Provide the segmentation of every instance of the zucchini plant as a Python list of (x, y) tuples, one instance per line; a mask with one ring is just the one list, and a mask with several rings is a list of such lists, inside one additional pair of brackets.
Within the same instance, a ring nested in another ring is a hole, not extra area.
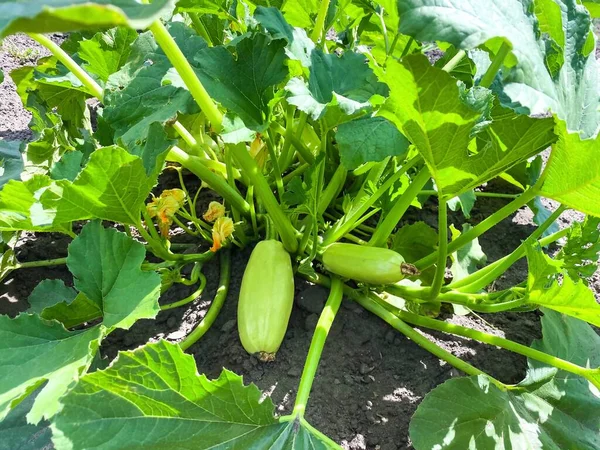
[[(41, 280), (29, 298), (30, 310), (14, 318), (0, 317), (0, 441), (9, 448), (105, 449), (164, 448), (340, 448), (304, 417), (324, 345), (343, 298), (356, 303), (467, 376), (440, 384), (423, 400), (411, 422), (410, 437), (415, 448), (600, 449), (600, 338), (590, 325), (600, 326), (600, 308), (588, 284), (598, 262), (600, 202), (600, 82), (591, 14), (578, 0), (398, 0), (268, 1), (233, 0), (7, 1), (0, 2), (0, 38), (21, 31), (48, 49), (52, 55), (9, 73), (31, 118), (31, 142), (0, 141), (0, 280), (15, 270), (64, 264), (73, 275), (73, 287), (57, 280)], [(331, 289), (312, 339), (291, 415), (276, 418), (271, 401), (226, 368), (215, 381), (198, 374), (193, 358), (184, 353), (210, 329), (228, 295), (231, 252), (255, 244), (238, 299), (238, 322), (241, 341), (247, 351), (271, 359), (283, 340), (293, 301), (294, 275)], [(195, 300), (207, 285), (202, 266), (218, 261), (221, 273), (217, 293), (206, 315), (178, 345), (160, 341), (121, 354), (104, 369), (97, 351), (106, 335)], [(530, 361), (526, 378), (517, 385), (506, 384), (437, 346), (413, 327), (466, 337), (523, 355)], [(438, 319), (441, 310), (471, 313), (521, 312), (541, 309), (543, 338), (530, 346)], [(477, 253), (479, 237), (524, 206), (534, 210), (537, 227), (517, 249), (489, 264)], [(73, 238), (67, 253), (50, 260), (18, 261), (15, 249), (21, 232), (60, 232)], [(479, 197), (507, 198), (506, 204), (480, 222), (457, 230), (447, 211), (461, 209), (467, 217)], [(497, 291), (493, 283), (523, 257), (529, 262), (526, 280)], [(438, 211), (435, 228), (419, 221), (401, 226), (408, 210), (428, 204)], [(192, 295), (173, 303), (159, 304), (159, 296), (178, 283), (196, 287)], [(559, 230), (555, 222), (567, 208), (585, 213), (586, 219)], [(158, 192), (158, 180), (164, 172), (176, 173), (177, 185)], [(201, 190), (211, 189), (222, 200), (203, 207)], [(487, 182), (501, 180), (512, 192), (490, 192)], [(45, 34), (54, 32), (69, 33), (60, 46)], [(541, 197), (560, 204), (553, 212), (543, 208)], [(444, 55), (433, 62), (426, 55), (437, 47)], [(190, 237), (183, 243), (172, 237), (176, 228)], [(552, 257), (543, 250), (552, 243), (562, 248)]]

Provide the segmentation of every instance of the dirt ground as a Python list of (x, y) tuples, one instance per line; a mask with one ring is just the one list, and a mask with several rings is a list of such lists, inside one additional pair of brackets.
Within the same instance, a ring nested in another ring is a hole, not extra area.
[[(349, 300), (344, 300), (326, 345), (307, 411), (307, 420), (347, 449), (403, 450), (412, 448), (408, 439), (408, 423), (418, 404), (429, 391), (447, 379), (462, 375), (407, 339), (380, 320)], [(241, 279), (251, 249), (233, 253), (231, 286), (224, 308), (210, 331), (188, 351), (196, 358), (199, 372), (215, 378), (224, 367), (244, 376), (245, 381), (255, 383), (272, 398), (279, 414), (289, 414), (319, 312), (327, 298), (327, 290), (296, 279), (296, 302), (285, 339), (275, 362), (265, 364), (245, 353), (239, 341), (236, 323), (236, 305)], [(163, 312), (153, 321), (141, 320), (128, 331), (116, 331), (108, 337), (101, 348), (102, 354), (110, 360), (121, 350), (135, 348), (151, 340), (163, 338), (173, 342), (181, 340), (203, 317), (214, 295), (219, 272), (216, 258), (205, 265), (204, 272), (210, 282), (199, 299), (185, 307)], [(0, 51), (0, 67), (7, 77), (0, 87), (0, 137), (9, 140), (30, 138), (27, 124), (30, 116), (22, 107), (8, 73), (12, 68), (31, 63), (45, 52), (28, 38), (18, 36), (6, 39)], [(527, 363), (523, 357), (465, 339), (451, 337), (440, 333), (424, 332), (428, 337), (449, 351), (504, 382), (512, 383), (522, 380)], [(450, 321), (510, 338), (527, 345), (541, 336), (538, 313), (505, 314), (447, 317)], [(38, 282), (45, 278), (60, 278), (71, 284), (72, 280), (67, 268), (59, 266), (54, 268), (26, 269), (13, 273), (0, 288), (0, 313), (14, 315), (27, 308), (27, 297)], [(479, 240), (490, 262), (510, 253), (534, 228), (531, 210), (524, 209), (505, 220)], [(55, 234), (26, 234), (19, 242), (18, 259), (25, 261), (65, 256), (71, 238)], [(479, 198), (469, 223), (475, 224), (504, 205), (508, 200)], [(510, 286), (524, 279), (527, 273), (526, 261), (522, 260), (499, 280), (497, 287)], [(435, 205), (430, 202), (421, 210), (410, 210), (404, 223), (422, 220), (436, 227)], [(161, 298), (161, 304), (178, 300), (189, 294), (189, 288), (178, 285)], [(559, 220), (561, 228), (581, 218), (579, 213), (565, 212)], [(599, 299), (600, 277), (597, 273), (592, 286)], [(458, 226), (464, 220), (460, 214), (453, 214), (450, 222)]]

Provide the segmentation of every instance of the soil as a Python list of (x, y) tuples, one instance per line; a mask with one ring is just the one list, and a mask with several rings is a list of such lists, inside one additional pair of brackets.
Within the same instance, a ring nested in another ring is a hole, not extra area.
[[(307, 411), (307, 420), (347, 449), (379, 449), (384, 450), (411, 449), (407, 431), (410, 419), (422, 398), (433, 388), (448, 379), (462, 374), (433, 356), (351, 301), (345, 299), (327, 341)], [(296, 302), (285, 339), (274, 362), (264, 364), (246, 353), (239, 342), (236, 323), (236, 303), (242, 275), (251, 249), (233, 252), (231, 282), (227, 299), (220, 315), (208, 333), (187, 351), (195, 357), (199, 372), (215, 378), (224, 367), (244, 376), (245, 382), (257, 384), (274, 402), (278, 414), (288, 414), (293, 404), (295, 393), (318, 316), (327, 296), (326, 290), (300, 279), (296, 279)], [(219, 274), (218, 258), (204, 266), (204, 273), (209, 281), (204, 293), (194, 302), (184, 307), (160, 313), (156, 319), (139, 321), (130, 330), (113, 332), (103, 343), (101, 352), (108, 361), (114, 358), (119, 350), (133, 349), (151, 340), (163, 338), (176, 343), (186, 336), (203, 317), (214, 295)], [(423, 332), (426, 336), (449, 351), (504, 382), (514, 383), (522, 380), (527, 362), (523, 357), (466, 339), (452, 337), (436, 332)], [(505, 313), (492, 315), (449, 316), (446, 320), (509, 338), (527, 345), (541, 336), (539, 313)], [(12, 273), (0, 287), (0, 313), (13, 316), (28, 308), (27, 298), (39, 281), (46, 278), (59, 278), (70, 284), (73, 280), (65, 266), (24, 270)], [(502, 257), (518, 246), (534, 229), (531, 210), (523, 209), (500, 223), (479, 241), (490, 262)], [(0, 136), (6, 139), (27, 139), (30, 135), (27, 129), (28, 114), (22, 107), (7, 75), (0, 88)], [(17, 252), (19, 260), (28, 261), (65, 256), (70, 238), (63, 235), (27, 233), (20, 239)], [(14, 56), (25, 48), (37, 48), (38, 56), (44, 52), (26, 37), (16, 36), (6, 40), (18, 49), (9, 53), (5, 47), (0, 54), (0, 67), (5, 71), (30, 62)], [(504, 205), (508, 200), (479, 197), (469, 223), (476, 224)], [(498, 289), (513, 285), (525, 279), (527, 272), (526, 262), (522, 260), (497, 281)], [(411, 210), (403, 223), (422, 220), (436, 227), (435, 204), (429, 201), (422, 210)], [(188, 295), (193, 288), (177, 285), (160, 298), (161, 304), (176, 301)], [(558, 222), (563, 227), (583, 217), (576, 212), (565, 212)], [(449, 220), (457, 226), (464, 222), (461, 213), (455, 213)], [(592, 285), (598, 299), (600, 290), (600, 277), (597, 273)], [(172, 183), (172, 175), (167, 174), (162, 183)], [(213, 198), (203, 197), (204, 204)]]

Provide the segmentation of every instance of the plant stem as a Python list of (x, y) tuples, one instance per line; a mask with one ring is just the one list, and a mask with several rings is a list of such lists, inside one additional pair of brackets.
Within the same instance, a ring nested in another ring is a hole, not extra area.
[(281, 171), (278, 160), (274, 143), (267, 131), (265, 134), (265, 139), (267, 147), (271, 161), (272, 167), (272, 171), (275, 176), (275, 181), (278, 195), (281, 202), (283, 197), (284, 191), (284, 186), (282, 178)]
[(323, 241), (323, 246), (327, 246), (335, 242), (340, 239), (352, 229), (354, 225), (369, 208), (386, 192), (412, 167), (420, 160), (420, 157), (416, 157), (405, 164), (402, 168), (393, 174), (370, 196), (365, 196), (364, 199), (359, 198), (360, 202), (356, 207), (354, 207), (346, 214), (329, 230), (325, 233)]
[(292, 156), (290, 149), (292, 144), (291, 139), (294, 133), (294, 129), (293, 125), (294, 119), (295, 107), (292, 105), (288, 105), (286, 111), (286, 126), (284, 135), (284, 142), (281, 151), (279, 161), (280, 161), (279, 165), (282, 172), (284, 172), (288, 168), (291, 163), (293, 154)]
[(41, 34), (29, 33), (29, 36), (40, 44), (45, 47), (66, 67), (74, 74), (77, 78), (92, 94), (100, 100), (103, 100), (103, 90), (101, 86), (86, 72), (57, 44), (47, 37)]
[(443, 66), (442, 70), (446, 72), (451, 72), (459, 63), (466, 55), (466, 52), (464, 50), (460, 50)]
[(600, 388), (598, 380), (586, 377), (590, 370), (570, 362), (504, 338), (465, 327), (399, 310), (394, 312), (400, 319), (418, 326), (436, 330), (451, 334), (465, 337), (502, 348), (554, 367), (588, 378), (588, 380)]
[[(538, 190), (537, 186), (532, 186), (521, 194), (521, 195), (474, 227), (460, 235), (457, 239), (449, 243), (447, 250), (449, 254), (455, 251), (484, 233), (501, 221), (536, 197)], [(431, 266), (438, 258), (438, 252), (434, 252), (414, 263), (421, 271)]]
[(479, 82), (479, 86), (489, 88), (494, 80), (506, 57), (510, 53), (511, 47), (505, 42), (503, 42), (498, 52), (495, 56), (487, 70)]
[[(475, 197), (481, 197), (502, 198), (513, 199), (517, 198), (521, 194), (506, 194), (502, 193), (484, 192), (474, 191)], [(421, 190), (418, 195), (438, 195), (440, 192), (433, 190)]]
[(293, 410), (293, 415), (303, 417), (310, 394), (311, 389), (326, 340), (334, 319), (339, 309), (343, 295), (343, 283), (338, 279), (333, 277), (331, 281), (330, 293), (324, 308), (319, 318), (311, 343), (301, 378)]
[[(313, 164), (315, 162), (315, 158), (311, 151), (294, 133), (289, 136), (291, 143), (296, 149), (305, 162), (309, 164)], [(272, 127), (275, 132), (285, 137), (287, 133), (286, 134), (286, 129), (277, 123), (273, 123)], [(300, 127), (297, 128), (300, 130)]]
[(511, 253), (489, 265), (475, 272), (460, 280), (450, 283), (448, 287), (453, 289), (457, 289), (462, 292), (476, 292), (490, 284), (500, 276), (517, 261), (525, 256), (527, 247), (534, 241), (537, 241), (542, 235), (556, 220), (567, 207), (562, 205), (558, 209), (551, 214), (538, 228)]
[(444, 282), (448, 251), (448, 236), (447, 209), (446, 200), (440, 197), (438, 207), (438, 255), (437, 266), (431, 288), (430, 299), (435, 300), (440, 293)]
[(172, 124), (173, 128), (180, 136), (185, 142), (198, 156), (201, 152), (205, 153), (203, 149), (200, 146), (197, 141), (191, 133), (178, 121), (177, 121)]
[(15, 269), (28, 268), (45, 267), (49, 266), (62, 265), (67, 263), (67, 259), (65, 256), (64, 258), (60, 258), (44, 260), (21, 262), (16, 263), (13, 268)]
[(344, 185), (347, 175), (347, 169), (340, 163), (337, 167), (328, 184), (321, 194), (318, 205), (318, 213), (322, 215), (334, 199), (338, 196)]
[(426, 165), (420, 169), (419, 173), (411, 183), (407, 190), (403, 193), (376, 229), (370, 240), (368, 245), (378, 247), (382, 247), (386, 246), (388, 240), (393, 231), (409, 207), (416, 196), (419, 195), (421, 189), (430, 180), (430, 175)]
[(221, 129), (223, 117), (217, 106), (212, 99), (202, 84), (185, 56), (173, 38), (161, 22), (157, 20), (150, 25), (149, 29), (153, 34), (157, 42), (181, 77), (191, 94), (206, 116), (212, 124), (213, 129), (218, 133)]
[(197, 13), (191, 12), (187, 12), (188, 16), (189, 16), (194, 28), (198, 34), (204, 39), (209, 47), (213, 47), (213, 43), (208, 32), (206, 28), (199, 17)]
[(325, 30), (323, 29), (324, 27), (327, 14), (329, 8), (330, 0), (322, 0), (320, 6), (320, 7), (316, 21), (315, 26), (311, 34), (311, 40), (317, 44), (319, 43), (319, 41)]
[(179, 344), (182, 349), (186, 350), (200, 339), (210, 328), (218, 316), (226, 299), (229, 286), (230, 276), (230, 249), (222, 249), (220, 252), (220, 272), (219, 285), (214, 298), (206, 314), (201, 321), (191, 333)]
[(195, 300), (201, 295), (205, 288), (207, 281), (206, 277), (201, 273), (199, 275), (200, 283), (199, 287), (191, 294), (185, 298), (181, 300), (171, 303), (160, 306), (161, 311), (168, 310), (180, 307), (189, 304)]
[[(401, 54), (400, 58), (402, 58), (407, 55), (410, 49), (410, 48), (414, 42), (414, 38), (410, 37)], [(397, 32), (395, 39), (396, 42), (401, 33)], [(394, 53), (393, 52), (393, 47), (394, 49), (395, 45), (393, 42), (392, 44), (392, 48), (390, 54)]]
[(296, 231), (289, 219), (277, 201), (266, 180), (260, 171), (256, 163), (247, 150), (244, 143), (231, 146), (232, 155), (237, 161), (243, 172), (249, 179), (270, 217), (273, 221), (281, 238), (283, 244), (288, 252), (295, 253), (298, 247), (298, 243), (296, 237)]
[(173, 147), (167, 155), (167, 160), (178, 163), (193, 173), (209, 185), (243, 215), (249, 217), (250, 213), (250, 206), (242, 196), (234, 189), (230, 186), (224, 178), (216, 174), (212, 171), (203, 163), (202, 159), (188, 154), (177, 147)]

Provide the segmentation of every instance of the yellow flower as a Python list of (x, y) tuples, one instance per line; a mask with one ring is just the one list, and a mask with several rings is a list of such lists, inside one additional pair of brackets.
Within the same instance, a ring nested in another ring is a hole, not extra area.
[(180, 189), (172, 189), (163, 191), (159, 197), (155, 197), (146, 207), (151, 218), (157, 217), (157, 220), (159, 228), (163, 237), (168, 238), (169, 234), (169, 229), (173, 222), (173, 217), (177, 211), (185, 202), (185, 192)]
[(225, 213), (225, 206), (220, 203), (215, 201), (211, 201), (209, 205), (207, 210), (203, 216), (204, 220), (209, 222), (213, 222), (221, 217), (223, 217)]
[(213, 245), (210, 250), (214, 252), (218, 251), (222, 246), (228, 237), (231, 236), (234, 230), (234, 224), (231, 218), (227, 217), (219, 217), (213, 225), (212, 231)]

